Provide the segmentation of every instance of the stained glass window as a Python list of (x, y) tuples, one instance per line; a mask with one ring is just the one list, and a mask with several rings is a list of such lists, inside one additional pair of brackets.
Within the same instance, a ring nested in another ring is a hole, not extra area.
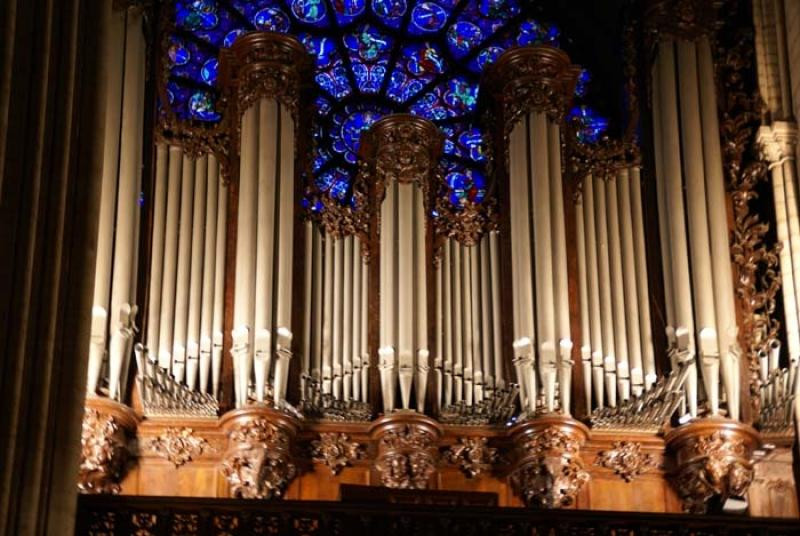
[[(315, 59), (315, 96), (313, 176), (302, 204), (311, 211), (322, 210), (321, 196), (328, 196), (342, 203), (350, 202), (352, 180), (355, 174), (361, 134), (385, 114), (407, 112), (432, 120), (446, 136), (442, 166), (445, 194), (457, 208), (467, 201), (480, 202), (486, 194), (486, 138), (476, 115), (480, 77), (484, 69), (510, 47), (544, 43), (558, 45), (559, 29), (532, 17), (531, 8), (520, 0), (435, 0), (418, 2), (399, 0), (175, 0), (175, 31), (169, 41), (166, 61), (168, 65), (167, 100), (178, 119), (212, 123), (221, 120), (216, 108), (219, 92), (217, 87), (218, 55), (221, 48), (231, 46), (238, 37), (253, 30), (294, 34)], [(572, 111), (583, 123), (582, 140), (591, 142), (603, 133), (608, 123), (588, 108), (579, 107)], [(576, 93), (582, 96), (590, 79), (588, 71), (582, 74)]]

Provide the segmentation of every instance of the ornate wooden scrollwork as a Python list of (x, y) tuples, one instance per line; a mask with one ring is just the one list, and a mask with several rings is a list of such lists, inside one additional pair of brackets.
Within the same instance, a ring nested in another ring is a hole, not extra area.
[(265, 407), (251, 407), (227, 413), (220, 425), (229, 430), (229, 447), (222, 460), (222, 471), (229, 483), (232, 496), (242, 498), (272, 499), (281, 497), (286, 488), (297, 473), (297, 469), (292, 451), (292, 444), (300, 425), (292, 418), (284, 414)]
[(712, 32), (715, 21), (715, 12), (713, 0), (650, 0), (645, 12), (645, 26), (647, 31), (656, 38), (660, 35), (689, 40), (695, 40)]
[(511, 438), (514, 445), (515, 460), (510, 477), (511, 484), (517, 494), (522, 497), (528, 506), (544, 508), (560, 508), (570, 506), (575, 502), (578, 492), (589, 479), (589, 473), (585, 470), (580, 454), (580, 448), (588, 436), (588, 429), (582, 424), (568, 417), (560, 416), (547, 416), (521, 423), (511, 430)]
[(705, 513), (712, 507), (712, 503), (725, 501), (730, 497), (744, 497), (753, 479), (753, 453), (760, 443), (759, 437), (756, 431), (747, 425), (724, 419), (706, 419), (697, 421), (674, 430), (666, 438), (667, 448), (675, 453), (677, 469), (673, 478), (677, 491), (683, 502), (685, 511), (693, 513)]
[(615, 441), (612, 445), (611, 449), (601, 451), (598, 455), (594, 465), (596, 465), (610, 469), (626, 482), (631, 482), (637, 477), (658, 465), (654, 458), (651, 454), (642, 452), (642, 447), (641, 443), (628, 441)]
[(733, 234), (731, 240), (731, 252), (736, 271), (734, 284), (740, 312), (740, 343), (749, 366), (751, 402), (755, 415), (760, 381), (758, 356), (761, 351), (768, 352), (770, 342), (776, 338), (780, 325), (773, 315), (780, 286), (779, 259), (780, 245), (768, 242), (769, 224), (759, 215), (756, 203), (760, 183), (768, 178), (768, 166), (760, 149), (758, 138), (763, 102), (758, 93), (758, 86), (754, 76), (754, 48), (752, 30), (745, 21), (747, 10), (736, 0), (728, 0), (721, 9), (730, 14), (725, 25), (718, 31), (716, 40), (715, 63), (724, 169), (727, 183), (733, 202)]
[(191, 428), (185, 427), (172, 427), (166, 429), (158, 436), (149, 440), (145, 445), (148, 449), (168, 460), (177, 468), (194, 459), (205, 451), (209, 451), (210, 447), (208, 442), (205, 438), (197, 436)]
[(311, 445), (311, 454), (314, 461), (325, 464), (330, 470), (332, 474), (336, 475), (344, 468), (349, 465), (354, 461), (363, 458), (365, 454), (363, 445), (350, 439), (349, 435), (342, 433), (331, 433), (321, 432), (319, 440), (314, 440)]
[(486, 70), (484, 85), (486, 94), (498, 105), (506, 131), (510, 132), (514, 125), (523, 114), (533, 111), (542, 111), (558, 122), (563, 117), (572, 99), (580, 72), (580, 68), (572, 64), (568, 55), (560, 49), (547, 45), (511, 48)]
[(81, 493), (98, 493), (115, 494), (120, 492), (120, 483), (125, 474), (131, 455), (129, 444), (137, 425), (137, 419), (133, 411), (128, 407), (108, 399), (91, 397), (87, 399), (82, 426), (81, 443), (81, 458), (78, 481), (78, 488)]
[(374, 464), (375, 469), (380, 475), (382, 484), (387, 487), (396, 488), (426, 489), (435, 471), (438, 460), (437, 442), (442, 432), (440, 426), (434, 420), (412, 411), (398, 411), (375, 421), (371, 428), (371, 437), (377, 441), (377, 453)]
[(487, 437), (461, 437), (455, 445), (450, 446), (446, 453), (445, 457), (449, 463), (457, 465), (469, 478), (475, 478), (487, 472), (491, 471), (492, 465), (498, 461), (498, 452), (496, 448), (489, 447)]

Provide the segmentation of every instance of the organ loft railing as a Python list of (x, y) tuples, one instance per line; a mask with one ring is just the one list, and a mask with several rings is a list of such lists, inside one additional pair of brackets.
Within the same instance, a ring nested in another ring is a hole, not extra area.
[[(603, 130), (589, 113), (570, 111), (584, 72), (553, 41), (520, 39), (483, 69), (471, 106), (485, 138), (481, 150), (485, 174), (453, 165), (452, 124), (409, 107), (364, 111), (370, 96), (351, 109), (315, 94), (321, 88), (335, 95), (345, 81), (330, 74), (346, 63), (307, 34), (237, 30), (218, 36), (207, 29), (237, 10), (231, 21), (254, 17), (257, 27), (282, 28), (278, 7), (257, 11), (248, 3), (168, 2), (162, 8), (154, 79), (145, 76), (147, 49), (140, 7), (117, 10), (107, 50), (114, 58), (107, 98), (106, 146), (80, 486), (82, 492), (334, 500), (341, 482), (400, 488), (495, 492), (504, 506), (671, 511), (772, 513), (761, 496), (780, 482), (794, 494), (790, 473), (798, 356), (783, 357), (775, 309), (777, 258), (751, 201), (759, 170), (748, 90), (750, 68), (739, 63), (741, 4), (727, 0), (732, 16), (719, 25), (711, 1), (681, 2), (684, 18), (672, 19), (673, 0), (652, 0), (628, 37), (649, 53), (629, 60), (630, 134), (639, 129), (642, 138), (597, 136)], [(346, 64), (375, 70), (374, 55), (389, 41), (367, 24)], [(782, 130), (760, 130), (761, 146), (782, 167)], [(146, 78), (157, 90), (154, 133), (143, 128)], [(772, 170), (776, 203), (785, 203), (791, 184), (776, 163)], [(788, 243), (796, 213), (780, 207), (777, 236)], [(343, 136), (336, 148), (352, 168), (331, 165), (327, 137)], [(202, 91), (180, 85), (196, 75), (208, 83)], [(154, 144), (151, 170), (142, 164), (145, 145)], [(439, 69), (430, 48), (420, 69)], [(442, 102), (469, 96), (459, 84)], [(792, 258), (781, 252), (780, 267), (792, 267)], [(793, 301), (782, 301), (791, 323)]]

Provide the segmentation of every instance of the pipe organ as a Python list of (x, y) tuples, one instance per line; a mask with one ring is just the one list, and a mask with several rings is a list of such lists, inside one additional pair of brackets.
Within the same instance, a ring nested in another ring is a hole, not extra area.
[(662, 247), (670, 253), (663, 255), (667, 306), (666, 311), (670, 336), (685, 329), (689, 337), (689, 349), (696, 357), (686, 383), (688, 412), (697, 417), (702, 393), (711, 415), (720, 415), (720, 402), (724, 393), (728, 417), (739, 419), (740, 405), (740, 351), (737, 339), (733, 284), (722, 161), (710, 45), (706, 36), (694, 41), (665, 37), (658, 43), (658, 54), (653, 68), (654, 92), (654, 131), (659, 208), (661, 219)]
[[(113, 19), (102, 188), (86, 406), (113, 412), (142, 438), (142, 476), (173, 434), (183, 449), (194, 432), (206, 434), (216, 451), (193, 450), (199, 461), (218, 463), (212, 492), (247, 498), (331, 498), (324, 487), (346, 481), (398, 488), (483, 489), (501, 493), (504, 503), (549, 508), (594, 506), (623, 488), (603, 484), (623, 473), (624, 485), (648, 471), (653, 491), (694, 512), (730, 507), (746, 495), (763, 435), (786, 449), (795, 412), (800, 331), (796, 231), (798, 219), (794, 158), (782, 143), (797, 132), (777, 125), (760, 130), (760, 149), (769, 157), (781, 264), (788, 363), (775, 336), (754, 356), (739, 328), (771, 320), (767, 305), (751, 316), (742, 306), (742, 243), (728, 210), (742, 210), (732, 180), (717, 108), (727, 102), (716, 91), (711, 26), (690, 34), (667, 21), (672, 0), (652, 0), (647, 7), (646, 40), (657, 53), (642, 77), (652, 101), (638, 103), (625, 136), (587, 140), (581, 135), (586, 126), (570, 110), (583, 71), (551, 41), (511, 46), (481, 70), (480, 95), (429, 78), (422, 102), (468, 102), (479, 140), (471, 147), (489, 179), (469, 187), (448, 182), (448, 166), (463, 164), (467, 150), (452, 147), (459, 117), (427, 115), (411, 104), (369, 113), (314, 94), (313, 87), (336, 91), (331, 75), (346, 63), (379, 73), (369, 58), (383, 43), (376, 28), (363, 27), (346, 62), (311, 37), (249, 30), (226, 44), (205, 68), (216, 117), (177, 118), (175, 75), (160, 86), (158, 137), (144, 134), (145, 44), (135, 10)], [(143, 140), (153, 141), (152, 174), (142, 164)], [(300, 450), (331, 470), (331, 477), (297, 459)], [(321, 174), (347, 168), (349, 181), (326, 183)], [(178, 34), (169, 46), (173, 68), (184, 53)], [(505, 457), (503, 475), (491, 474), (500, 450)], [(636, 139), (639, 116), (652, 131)], [(138, 390), (126, 392), (134, 368)], [(665, 473), (680, 475), (672, 491)], [(335, 127), (342, 143), (325, 139)], [(347, 83), (363, 84), (362, 70)], [(139, 309), (145, 329), (136, 328)]]

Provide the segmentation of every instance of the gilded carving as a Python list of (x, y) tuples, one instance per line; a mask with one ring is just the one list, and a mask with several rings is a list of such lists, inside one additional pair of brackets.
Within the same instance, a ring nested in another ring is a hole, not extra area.
[(385, 117), (374, 124), (370, 130), (362, 137), (360, 155), (373, 167), (375, 178), (384, 181), (397, 181), (401, 183), (417, 182), (421, 187), (427, 182), (435, 167), (443, 146), (443, 135), (435, 125), (429, 121), (407, 114), (394, 114)]
[(286, 430), (264, 418), (254, 418), (234, 429), (230, 435), (230, 445), (222, 461), (222, 471), (229, 483), (233, 497), (267, 499), (281, 497), (287, 486), (296, 475), (297, 471), (290, 449), (290, 437)]
[(750, 448), (742, 438), (717, 431), (710, 434), (690, 439), (679, 455), (686, 458), (686, 462), (681, 464), (674, 478), (678, 493), (682, 500), (686, 511), (693, 513), (704, 513), (708, 510), (710, 501), (715, 498), (741, 497), (745, 495), (753, 479), (753, 467)]
[(114, 416), (103, 413), (95, 409), (87, 407), (84, 412), (81, 440), (81, 459), (78, 482), (78, 488), (81, 493), (99, 493), (116, 494), (120, 492), (120, 484), (130, 457), (127, 434), (125, 429)]
[(690, 40), (695, 40), (712, 32), (715, 19), (715, 12), (713, 0), (650, 0), (645, 13), (645, 24), (648, 31), (652, 34)]
[(595, 465), (610, 469), (626, 482), (631, 482), (637, 477), (658, 465), (654, 458), (651, 454), (642, 452), (641, 443), (626, 441), (615, 441), (610, 450), (605, 450), (600, 452), (595, 462)]
[(349, 465), (355, 460), (362, 459), (365, 455), (363, 446), (357, 442), (351, 440), (347, 434), (341, 433), (323, 433), (320, 433), (320, 439), (312, 441), (312, 456), (314, 461), (325, 464), (331, 471), (335, 475), (339, 473), (343, 468)]
[(579, 68), (572, 64), (567, 54), (558, 48), (546, 45), (537, 45), (509, 49), (493, 64), (488, 67), (485, 75), (487, 94), (501, 107), (506, 134), (510, 132), (517, 120), (525, 114), (534, 111), (546, 112), (553, 120), (558, 121), (563, 117), (571, 102), (580, 72)]
[(488, 446), (488, 439), (485, 437), (460, 437), (457, 444), (451, 446), (447, 451), (445, 456), (447, 461), (452, 464), (458, 465), (461, 470), (470, 478), (475, 478), (486, 472), (491, 471), (492, 465), (498, 461), (498, 454), (497, 449)]
[(434, 435), (424, 427), (412, 423), (399, 425), (386, 431), (380, 438), (378, 448), (379, 456), (375, 463), (375, 467), (380, 474), (383, 485), (392, 488), (402, 488), (423, 489), (427, 488), (429, 479), (433, 475), (436, 465), (436, 448)]
[(580, 457), (580, 440), (555, 426), (550, 426), (525, 437), (523, 441), (517, 444), (517, 462), (510, 476), (511, 484), (516, 493), (522, 497), (528, 506), (544, 508), (562, 508), (573, 504), (579, 491), (589, 479), (589, 474), (584, 468), (584, 464)]
[(210, 449), (208, 441), (204, 438), (196, 436), (191, 428), (185, 427), (181, 428), (169, 428), (165, 430), (158, 436), (149, 440), (146, 444), (147, 448), (163, 457), (174, 464), (176, 468), (181, 466)]
[(759, 216), (757, 204), (759, 183), (767, 179), (768, 169), (758, 141), (761, 113), (763, 106), (753, 74), (753, 60), (754, 48), (751, 28), (735, 23), (748, 9), (736, 0), (727, 0), (722, 9), (732, 14), (729, 18), (732, 22), (720, 29), (717, 35), (716, 60), (715, 64), (720, 113), (720, 127), (725, 175), (733, 202), (734, 225), (731, 240), (731, 253), (736, 270), (735, 289), (740, 311), (740, 344), (748, 363), (750, 375), (749, 384), (754, 413), (759, 413), (757, 405), (760, 381), (758, 354), (769, 351), (768, 344), (778, 336), (779, 323), (773, 316), (780, 284), (779, 262), (780, 244), (768, 242), (769, 224)]

